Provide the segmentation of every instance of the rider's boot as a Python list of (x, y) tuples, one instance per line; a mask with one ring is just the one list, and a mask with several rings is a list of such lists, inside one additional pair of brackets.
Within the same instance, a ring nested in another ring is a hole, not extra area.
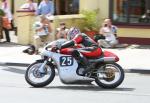
[(88, 65), (90, 66), (85, 66), (85, 71), (83, 73), (84, 76), (88, 76), (88, 77), (92, 74), (90, 72), (92, 68), (92, 66)]
[(90, 72), (90, 71), (92, 67), (86, 57), (84, 57), (81, 53), (76, 50), (74, 50), (72, 54), (76, 59), (77, 61), (81, 63), (81, 64), (84, 68), (85, 69), (83, 73), (83, 75), (85, 75)]
[(91, 70), (93, 67), (94, 66), (90, 65), (89, 61), (85, 58), (87, 57), (81, 56), (80, 61), (81, 64), (83, 65), (84, 69), (83, 75), (89, 75)]

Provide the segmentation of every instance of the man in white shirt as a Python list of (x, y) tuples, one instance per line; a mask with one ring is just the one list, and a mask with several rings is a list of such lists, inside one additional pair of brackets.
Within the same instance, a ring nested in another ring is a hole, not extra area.
[(67, 28), (65, 23), (63, 22), (61, 22), (60, 25), (60, 27), (56, 29), (56, 39), (63, 39), (61, 38), (67, 39), (67, 33), (69, 29)]
[(105, 38), (106, 39), (102, 39), (98, 40), (99, 45), (107, 48), (111, 47), (115, 47), (118, 43), (118, 40), (116, 39), (117, 27), (113, 25), (112, 24), (110, 19), (105, 19), (102, 27), (100, 30), (100, 34), (104, 36)]

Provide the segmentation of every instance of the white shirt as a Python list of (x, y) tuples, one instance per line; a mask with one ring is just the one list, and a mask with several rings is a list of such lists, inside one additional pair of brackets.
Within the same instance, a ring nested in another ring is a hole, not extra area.
[(3, 3), (2, 2), (2, 6), (1, 9), (5, 12), (7, 19), (8, 17), (8, 19), (10, 23), (13, 18), (10, 8), (8, 7), (8, 3), (6, 7), (5, 8), (5, 3), (7, 2)]
[(33, 10), (37, 10), (37, 3), (33, 3), (29, 4), (31, 3), (27, 3), (23, 4), (20, 8), (22, 9)]
[(111, 41), (116, 41), (116, 38), (114, 34), (116, 33), (117, 29), (117, 27), (113, 26), (111, 28), (107, 27), (102, 27), (102, 30), (104, 34), (103, 35), (105, 36), (105, 40), (110, 42)]
[(59, 35), (61, 38), (65, 37), (65, 36), (69, 30), (70, 29), (65, 28), (64, 30), (60, 30), (62, 29), (60, 28), (55, 29), (58, 31), (56, 32), (60, 32)]
[[(69, 30), (70, 29), (64, 28), (66, 29), (62, 31), (65, 31), (67, 33)], [(61, 29), (62, 28), (60, 28), (55, 29), (57, 30), (58, 33)]]

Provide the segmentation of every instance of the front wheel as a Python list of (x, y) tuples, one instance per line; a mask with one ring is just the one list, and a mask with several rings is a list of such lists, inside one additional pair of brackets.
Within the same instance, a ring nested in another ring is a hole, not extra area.
[(123, 81), (124, 79), (124, 72), (122, 68), (119, 64), (115, 63), (109, 63), (111, 64), (106, 64), (102, 66), (99, 66), (97, 70), (96, 75), (95, 81), (97, 85), (101, 86), (99, 87), (110, 89), (118, 87)]
[(25, 75), (25, 79), (27, 82), (29, 84), (34, 87), (43, 87), (47, 85), (52, 82), (55, 76), (55, 71), (52, 65), (47, 65), (47, 63), (44, 67), (45, 73), (40, 73), (39, 68), (40, 68), (42, 64), (43, 63), (38, 61), (36, 62), (31, 64), (27, 69)]

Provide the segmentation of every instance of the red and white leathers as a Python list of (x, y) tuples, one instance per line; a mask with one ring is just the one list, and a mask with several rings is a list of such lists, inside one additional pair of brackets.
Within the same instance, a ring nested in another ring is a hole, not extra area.
[[(96, 58), (100, 56), (101, 56), (102, 52), (101, 48), (99, 48), (97, 43), (85, 34), (83, 33), (79, 33), (81, 34), (78, 34), (71, 40), (65, 43), (61, 46), (61, 53), (64, 54), (72, 54), (73, 51), (76, 50), (80, 52), (81, 54), (87, 58)], [(81, 47), (73, 48), (74, 45), (75, 47), (75, 44), (80, 44), (83, 46)]]
[[(79, 34), (78, 34), (71, 40), (63, 44), (62, 44), (60, 52), (63, 54), (68, 54), (72, 55), (75, 59), (85, 67), (85, 71), (84, 74), (85, 74), (90, 71), (91, 67), (92, 68), (87, 58), (97, 58), (101, 56), (102, 55), (102, 51), (101, 48), (98, 47), (97, 43), (85, 34), (81, 33)], [(81, 44), (82, 46), (83, 47), (79, 47), (79, 46), (74, 48), (75, 44)]]

